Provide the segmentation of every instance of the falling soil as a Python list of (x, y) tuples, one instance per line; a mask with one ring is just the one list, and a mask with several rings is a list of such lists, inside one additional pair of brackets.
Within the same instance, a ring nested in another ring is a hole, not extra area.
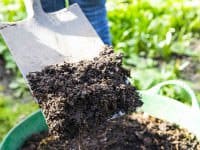
[(40, 72), (31, 72), (27, 77), (33, 94), (37, 99), (40, 106), (45, 116), (49, 129), (49, 133), (54, 136), (58, 136), (60, 138), (72, 138), (81, 134), (81, 132), (85, 132), (97, 127), (117, 113), (125, 113), (134, 112), (138, 106), (143, 105), (135, 88), (129, 84), (127, 77), (129, 76), (129, 72), (121, 67), (122, 63), (122, 54), (114, 54), (112, 47), (106, 47), (99, 56), (90, 61), (83, 61), (76, 63), (64, 63), (60, 65), (54, 65), (46, 67)]
[[(177, 126), (161, 120), (145, 115), (141, 113), (135, 113), (130, 116), (125, 116), (106, 121), (97, 128), (92, 129), (89, 133), (85, 133), (72, 139), (60, 139), (43, 133), (38, 135), (34, 135), (27, 141), (25, 143), (22, 150), (35, 150), (35, 149), (42, 150), (80, 150), (78, 149), (85, 150), (134, 150), (132, 149), (141, 150), (200, 150), (200, 144), (194, 136), (183, 129), (178, 128)], [(38, 136), (44, 139), (37, 138)], [(30, 149), (33, 147), (34, 149)]]

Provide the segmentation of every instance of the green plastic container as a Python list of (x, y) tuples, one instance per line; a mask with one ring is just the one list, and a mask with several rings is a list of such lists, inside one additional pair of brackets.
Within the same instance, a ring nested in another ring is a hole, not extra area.
[[(150, 89), (146, 91), (142, 91), (140, 92), (142, 96), (143, 105), (140, 109), (144, 112), (150, 115), (160, 119), (165, 120), (169, 122), (174, 123), (178, 125), (183, 128), (187, 129), (192, 133), (197, 136), (197, 137), (200, 141), (200, 110), (199, 103), (193, 90), (184, 82), (177, 80), (169, 80), (158, 84)], [(185, 90), (188, 94), (190, 98), (192, 104), (191, 106), (184, 104), (181, 102), (171, 98), (164, 96), (162, 96), (158, 94), (161, 88), (167, 85), (173, 85), (178, 86)]]
[[(143, 106), (137, 111), (142, 111), (155, 117), (174, 123), (178, 124), (181, 127), (183, 127), (187, 129), (194, 134), (200, 139), (200, 115), (199, 106), (196, 97), (194, 93), (185, 83), (175, 80), (173, 80), (169, 81), (163, 82), (146, 91), (140, 91), (141, 97), (142, 95), (142, 101), (144, 102)], [(13, 128), (7, 135), (2, 142), (0, 148), (0, 150), (18, 150), (26, 140), (30, 136), (35, 133), (38, 133), (42, 131), (48, 130), (48, 128), (43, 115), (41, 111), (39, 109), (38, 111), (34, 113)], [(162, 86), (168, 85), (170, 84), (177, 85), (183, 88), (188, 92), (191, 97), (192, 105), (191, 107), (173, 99), (169, 98), (168, 97), (159, 95), (158, 92)]]
[(12, 129), (10, 130), (3, 140), (0, 147), (0, 150), (16, 150), (20, 149), (20, 148), (26, 140), (28, 138), (33, 134), (36, 133), (41, 133), (39, 132), (48, 130), (48, 128), (43, 115), (41, 111), (39, 110), (37, 111), (29, 116), (29, 117), (18, 124)]

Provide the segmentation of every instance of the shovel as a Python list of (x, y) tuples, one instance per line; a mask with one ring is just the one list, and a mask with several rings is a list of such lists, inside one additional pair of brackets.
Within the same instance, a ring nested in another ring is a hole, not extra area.
[(102, 49), (104, 45), (102, 41), (95, 31), (92, 26), (87, 19), (78, 5), (74, 4), (67, 8), (61, 10), (54, 13), (45, 13), (42, 8), (40, 0), (25, 0), (26, 9), (28, 14), (28, 16), (25, 20), (13, 23), (0, 23), (0, 31), (11, 52), (18, 66), (24, 77), (24, 79), (29, 72), (41, 71), (45, 66), (57, 64), (64, 62), (64, 61), (69, 63), (76, 62), (83, 60), (89, 60), (99, 55), (99, 53)]

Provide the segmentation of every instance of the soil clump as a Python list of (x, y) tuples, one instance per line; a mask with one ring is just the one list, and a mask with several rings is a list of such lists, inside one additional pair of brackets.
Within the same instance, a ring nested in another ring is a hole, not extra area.
[(130, 73), (122, 67), (122, 54), (114, 54), (112, 47), (106, 47), (100, 54), (100, 56), (88, 61), (83, 61), (76, 63), (65, 63), (58, 65), (47, 66), (40, 72), (31, 72), (27, 77), (33, 94), (36, 98), (45, 116), (49, 129), (50, 134), (62, 138), (73, 138), (84, 132), (97, 127), (117, 113), (127, 113), (134, 112), (136, 108), (142, 105), (139, 95), (134, 87), (130, 85), (127, 79)]

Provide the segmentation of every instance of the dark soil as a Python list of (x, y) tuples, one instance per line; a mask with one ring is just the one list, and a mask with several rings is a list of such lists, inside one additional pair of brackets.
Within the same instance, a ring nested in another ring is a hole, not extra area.
[[(111, 120), (108, 120), (103, 124), (97, 128), (92, 129), (89, 133), (84, 133), (76, 138), (65, 140), (67, 139), (60, 139), (56, 137), (48, 136), (44, 134), (36, 135), (32, 136), (25, 144), (21, 150), (32, 150), (36, 149), (43, 150), (80, 150), (78, 149), (85, 150), (134, 150), (132, 149), (141, 150), (200, 150), (200, 144), (194, 136), (183, 129), (181, 129), (174, 125), (146, 115), (138, 113), (131, 116), (125, 116)], [(43, 138), (41, 141), (41, 137)], [(30, 148), (34, 147), (34, 149)]]
[(112, 117), (113, 114), (120, 112), (125, 113), (134, 112), (138, 106), (143, 105), (135, 88), (128, 83), (127, 78), (129, 76), (129, 72), (121, 67), (122, 63), (122, 55), (118, 55), (113, 52), (112, 48), (106, 46), (105, 49), (100, 55), (100, 56), (90, 61), (82, 61), (78, 63), (66, 63), (59, 65), (49, 66), (45, 68), (40, 72), (32, 72), (27, 77), (29, 81), (33, 94), (37, 99), (40, 106), (45, 116), (49, 129), (50, 134), (62, 138), (73, 138), (84, 132), (99, 126), (108, 119)]
[[(127, 79), (129, 72), (121, 67), (122, 63), (122, 55), (115, 55), (111, 47), (105, 47), (105, 49), (100, 55), (100, 56), (90, 61), (83, 61), (71, 64), (67, 63), (45, 67), (41, 72), (32, 72), (27, 77), (29, 81), (33, 94), (37, 99), (40, 106), (45, 116), (49, 129), (48, 133), (43, 133), (38, 135), (34, 135), (27, 141), (25, 143), (22, 149), (25, 150), (31, 150), (35, 149), (42, 150), (130, 150), (134, 149), (149, 150), (160, 150), (164, 149), (171, 150), (187, 150), (200, 149), (199, 144), (195, 137), (186, 131), (166, 122), (140, 114), (128, 115), (136, 110), (136, 108), (142, 105), (140, 98), (135, 88), (130, 85)], [(115, 117), (118, 115), (125, 113), (126, 115), (119, 117)]]
[(47, 137), (48, 135), (48, 133), (46, 132), (42, 132), (39, 134), (33, 134), (30, 138), (30, 139), (25, 142), (21, 149), (24, 150), (34, 150), (38, 149), (39, 145), (40, 145), (40, 141)]

